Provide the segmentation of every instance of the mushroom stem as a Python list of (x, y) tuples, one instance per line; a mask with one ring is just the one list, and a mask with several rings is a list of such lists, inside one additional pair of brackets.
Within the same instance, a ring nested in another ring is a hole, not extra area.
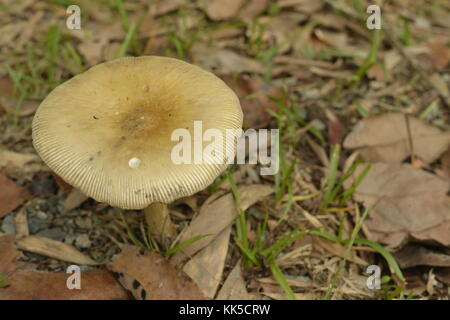
[(150, 232), (153, 237), (173, 238), (176, 234), (176, 229), (170, 218), (169, 211), (167, 205), (168, 204), (156, 202), (144, 209), (145, 217)]

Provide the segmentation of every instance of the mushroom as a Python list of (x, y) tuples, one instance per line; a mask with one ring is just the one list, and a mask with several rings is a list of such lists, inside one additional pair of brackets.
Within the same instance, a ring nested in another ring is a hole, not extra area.
[[(162, 221), (168, 218), (167, 204), (177, 199), (189, 196), (207, 187), (227, 166), (226, 157), (234, 156), (236, 151), (235, 144), (225, 146), (227, 153), (220, 164), (207, 157), (200, 163), (177, 164), (172, 159), (172, 150), (177, 142), (172, 141), (172, 133), (179, 128), (195, 136), (194, 121), (201, 121), (203, 130), (213, 128), (224, 134), (227, 129), (241, 129), (243, 116), (238, 97), (223, 81), (211, 73), (191, 64), (172, 58), (147, 56), (122, 58), (97, 65), (58, 86), (45, 98), (36, 111), (32, 125), (33, 145), (45, 163), (65, 181), (94, 199), (122, 209), (144, 209), (147, 221), (158, 217)], [(163, 232), (166, 227), (160, 226), (159, 232)]]

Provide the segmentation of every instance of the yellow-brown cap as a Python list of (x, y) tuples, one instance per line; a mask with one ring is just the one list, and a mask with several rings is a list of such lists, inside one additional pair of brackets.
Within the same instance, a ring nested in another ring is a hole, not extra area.
[[(168, 203), (178, 198), (191, 195), (205, 188), (227, 167), (226, 163), (213, 163), (206, 158), (201, 164), (176, 164), (171, 160), (172, 149), (178, 143), (170, 138), (175, 129), (185, 128), (194, 136), (194, 121), (201, 121), (203, 129), (215, 128), (224, 133), (226, 129), (241, 129), (243, 116), (238, 98), (218, 77), (191, 64), (172, 58), (149, 56), (122, 58), (98, 65), (58, 86), (42, 102), (35, 115), (32, 126), (34, 147), (47, 165), (63, 179), (89, 196), (101, 202), (125, 209), (141, 209), (154, 202)], [(235, 155), (235, 144), (227, 144), (227, 154)]]

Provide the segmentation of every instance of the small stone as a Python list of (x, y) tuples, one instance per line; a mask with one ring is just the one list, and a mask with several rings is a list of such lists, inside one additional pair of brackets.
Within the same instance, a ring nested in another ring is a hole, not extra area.
[(4, 218), (2, 223), (1, 228), (5, 233), (15, 233), (16, 231), (14, 217), (11, 213)]
[(85, 218), (78, 216), (75, 218), (75, 222), (78, 227), (82, 229), (91, 229), (92, 227), (92, 219), (88, 217)]
[(55, 181), (52, 177), (49, 177), (42, 179), (35, 182), (30, 185), (28, 189), (32, 194), (40, 196), (45, 196), (54, 195), (57, 193), (58, 189), (57, 185)]
[(41, 231), (36, 234), (38, 236), (49, 238), (57, 241), (61, 241), (64, 239), (65, 235), (65, 233), (59, 228), (53, 228), (49, 229), (46, 229)]
[(28, 219), (29, 230), (31, 234), (35, 234), (40, 231), (46, 229), (50, 226), (50, 223), (46, 220), (44, 220), (40, 218), (36, 215), (32, 216)]
[(91, 246), (91, 242), (87, 234), (82, 234), (78, 236), (77, 237), (75, 241), (75, 245), (78, 247), (83, 249), (88, 248)]
[(44, 220), (48, 218), (48, 216), (45, 212), (39, 211), (36, 215), (39, 219)]

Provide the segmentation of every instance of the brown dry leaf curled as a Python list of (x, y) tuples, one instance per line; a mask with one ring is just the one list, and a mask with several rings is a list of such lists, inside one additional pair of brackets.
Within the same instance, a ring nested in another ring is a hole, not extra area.
[(398, 251), (393, 255), (401, 268), (408, 268), (418, 266), (450, 267), (450, 256), (427, 248), (416, 244), (409, 244)]
[[(344, 147), (348, 149), (358, 149), (361, 155), (366, 158), (369, 162), (378, 162), (399, 163), (411, 155), (408, 131), (405, 115), (398, 113), (389, 113), (384, 115), (364, 119), (360, 121), (346, 138), (344, 142)], [(439, 129), (417, 118), (409, 117), (409, 126), (412, 139), (414, 154), (427, 163), (434, 161), (447, 149), (450, 144), (450, 132), (443, 132)]]
[(96, 265), (99, 264), (87, 256), (80, 252), (74, 247), (70, 245), (57, 241), (47, 238), (38, 236), (30, 235), (17, 240), (16, 244), (20, 249), (43, 255), (49, 257), (65, 261), (83, 265)]
[(192, 279), (200, 288), (207, 297), (213, 298), (221, 281), (222, 275), (230, 241), (231, 226), (229, 226), (221, 232), (207, 247), (202, 250), (184, 265), (183, 271), (192, 278)]
[(206, 12), (209, 18), (213, 20), (226, 20), (234, 17), (245, 2), (245, 0), (226, 0), (228, 1), (220, 0), (213, 0), (207, 5)]
[(138, 248), (130, 245), (126, 245), (122, 247), (122, 252), (118, 255), (114, 257), (108, 266), (111, 271), (122, 274), (134, 280), (131, 283), (132, 287), (141, 287), (140, 298), (150, 300), (178, 300), (182, 299), (189, 300), (203, 300), (205, 298), (201, 291), (197, 286), (183, 271), (179, 270), (163, 257), (155, 253), (149, 253), (146, 255), (141, 255)]
[(7, 178), (3, 173), (0, 173), (0, 218), (4, 216), (13, 210), (17, 207), (24, 201), (30, 197), (30, 194), (27, 189), (20, 187), (15, 183)]
[[(366, 208), (372, 208), (365, 223), (369, 230), (368, 239), (396, 246), (405, 241), (408, 235), (420, 240), (442, 244), (446, 246), (450, 246), (450, 198), (447, 194), (449, 187), (448, 181), (428, 172), (415, 168), (408, 164), (395, 164), (375, 163), (354, 194), (355, 200), (363, 202)], [(356, 170), (355, 177), (359, 174), (361, 170)]]
[(110, 272), (103, 270), (91, 270), (81, 273), (81, 290), (74, 289), (70, 290), (67, 286), (67, 279), (71, 275), (60, 271), (56, 273), (33, 270), (17, 270), (8, 279), (10, 286), (4, 288), (0, 288), (0, 300), (82, 300), (120, 300), (129, 299), (126, 291), (119, 285)]
[(216, 298), (218, 300), (253, 300), (252, 296), (247, 292), (246, 285), (241, 273), (241, 262), (239, 261), (230, 273), (224, 283)]

